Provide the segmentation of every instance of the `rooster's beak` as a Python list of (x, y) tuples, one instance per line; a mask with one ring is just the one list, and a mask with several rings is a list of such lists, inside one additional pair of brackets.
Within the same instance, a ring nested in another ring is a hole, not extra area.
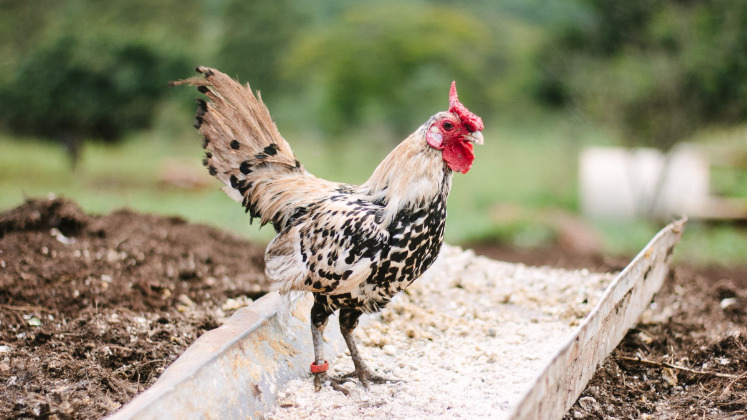
[(471, 133), (467, 136), (464, 138), (468, 141), (474, 142), (475, 144), (482, 145), (484, 144), (483, 140), (483, 136), (481, 132), (477, 131)]

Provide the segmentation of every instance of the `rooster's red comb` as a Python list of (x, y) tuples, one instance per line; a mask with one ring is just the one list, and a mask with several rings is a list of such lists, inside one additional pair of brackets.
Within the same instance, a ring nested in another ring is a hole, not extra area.
[(464, 105), (459, 102), (455, 82), (453, 81), (450, 89), (449, 100), (449, 112), (457, 114), (470, 132), (476, 132), (484, 130), (482, 119), (468, 110)]

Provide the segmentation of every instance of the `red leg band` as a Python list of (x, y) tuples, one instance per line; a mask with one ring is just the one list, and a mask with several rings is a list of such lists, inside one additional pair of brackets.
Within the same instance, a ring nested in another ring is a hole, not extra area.
[(311, 365), (311, 372), (314, 373), (322, 373), (327, 371), (329, 367), (327, 361), (323, 361), (325, 362), (322, 364), (316, 364), (316, 362), (312, 362)]

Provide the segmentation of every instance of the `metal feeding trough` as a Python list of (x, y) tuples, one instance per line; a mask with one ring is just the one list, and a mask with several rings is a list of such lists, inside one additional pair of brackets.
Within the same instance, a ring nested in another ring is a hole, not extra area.
[[(440, 336), (446, 329), (460, 332), (456, 342), (464, 341), (473, 351), (476, 346), (485, 355), (468, 360), (465, 364), (480, 365), (470, 371), (479, 377), (466, 380), (465, 384), (482, 382), (483, 401), (470, 400), (462, 406), (451, 402), (441, 407), (439, 401), (449, 399), (449, 389), (466, 394), (472, 391), (466, 386), (432, 383), (447, 379), (448, 375), (426, 380), (407, 370), (402, 382), (385, 391), (378, 391), (390, 385), (375, 385), (368, 391), (351, 383), (351, 398), (331, 389), (313, 394), (308, 365), (313, 358), (308, 316), (312, 301), (307, 294), (285, 297), (271, 293), (235, 313), (224, 325), (203, 335), (163, 373), (156, 383), (116, 413), (109, 419), (216, 418), (296, 417), (298, 413), (278, 411), (291, 407), (309, 415), (330, 416), (358, 403), (354, 418), (370, 407), (389, 417), (427, 417), (464, 414), (515, 419), (559, 419), (575, 401), (599, 365), (635, 323), (665, 279), (673, 249), (681, 236), (686, 220), (682, 219), (662, 229), (622, 272), (613, 277), (590, 274), (586, 271), (545, 270), (493, 261), (448, 246), (431, 271), (413, 285), (413, 291), (392, 302), (390, 311), (360, 327), (366, 335), (363, 344), (374, 342), (368, 365), (394, 366), (394, 372), (408, 369), (407, 362), (396, 361), (397, 355), (417, 355), (430, 370), (438, 368), (427, 356), (438, 350)], [(504, 358), (502, 343), (509, 340), (522, 357), (537, 353), (537, 344), (517, 339), (501, 329), (504, 324), (515, 323), (520, 329), (541, 328), (530, 339), (542, 341), (543, 321), (556, 337), (546, 355), (536, 356), (527, 379), (517, 380), (510, 364), (497, 370), (507, 372), (512, 386), (519, 387), (513, 393), (505, 394), (503, 384), (483, 380)], [(422, 396), (427, 407), (398, 412), (387, 407), (387, 400), (370, 401), (384, 394), (393, 401), (419, 402), (418, 387), (427, 382), (436, 387), (438, 398)], [(406, 321), (417, 325), (405, 333), (406, 325), (394, 317), (412, 308), (429, 318), (428, 308), (419, 309), (418, 298), (435, 301), (440, 322), (426, 322), (410, 314)], [(329, 361), (346, 350), (336, 323), (336, 317), (331, 317), (325, 336)], [(497, 323), (477, 344), (469, 341), (475, 327), (468, 325), (475, 313), (491, 315), (481, 325)], [(383, 325), (398, 325), (399, 330), (386, 331), (387, 336), (396, 333), (390, 344), (384, 345), (375, 337)], [(310, 403), (314, 410), (307, 410), (304, 401), (287, 401), (305, 393), (320, 400)], [(551, 303), (531, 305), (544, 295), (549, 295)], [(415, 346), (429, 342), (433, 347), (419, 353)], [(450, 317), (457, 322), (447, 328), (438, 328)], [(499, 291), (498, 295), (492, 296), (479, 287), (488, 287)], [(592, 302), (580, 315), (577, 306)], [(476, 312), (469, 309), (482, 304), (488, 305)], [(287, 386), (297, 386), (293, 391), (282, 391)], [(465, 270), (474, 272), (469, 276), (459, 274)], [(498, 387), (504, 394), (490, 393)], [(526, 318), (526, 326), (516, 324)]]

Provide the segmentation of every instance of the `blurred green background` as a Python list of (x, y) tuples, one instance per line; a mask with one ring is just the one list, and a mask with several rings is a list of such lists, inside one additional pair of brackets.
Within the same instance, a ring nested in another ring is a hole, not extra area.
[[(167, 87), (168, 81), (192, 76), (195, 65), (213, 66), (260, 90), (280, 129), (311, 173), (336, 181), (362, 183), (393, 146), (433, 114), (446, 108), (449, 82), (457, 80), (461, 101), (484, 119), (486, 144), (476, 150), (477, 160), (469, 175), (456, 175), (449, 203), (447, 241), (454, 243), (485, 241), (527, 249), (557, 245), (570, 228), (587, 232), (606, 254), (629, 255), (642, 247), (666, 220), (601, 221), (579, 219), (578, 155), (588, 145), (650, 146), (665, 151), (684, 141), (715, 147), (731, 156), (744, 156), (747, 144), (747, 2), (739, 0), (670, 1), (656, 0), (586, 0), (368, 1), (122, 0), (114, 2), (87, 0), (0, 1), (0, 211), (19, 205), (25, 198), (55, 194), (72, 199), (88, 211), (101, 214), (124, 206), (214, 225), (263, 243), (272, 238), (272, 229), (250, 227), (245, 212), (222, 193), (201, 167), (200, 137), (192, 127), (195, 90)], [(704, 264), (747, 263), (747, 232), (743, 224), (692, 220), (676, 258)], [(747, 198), (747, 160), (714, 169), (711, 190), (730, 197)]]

